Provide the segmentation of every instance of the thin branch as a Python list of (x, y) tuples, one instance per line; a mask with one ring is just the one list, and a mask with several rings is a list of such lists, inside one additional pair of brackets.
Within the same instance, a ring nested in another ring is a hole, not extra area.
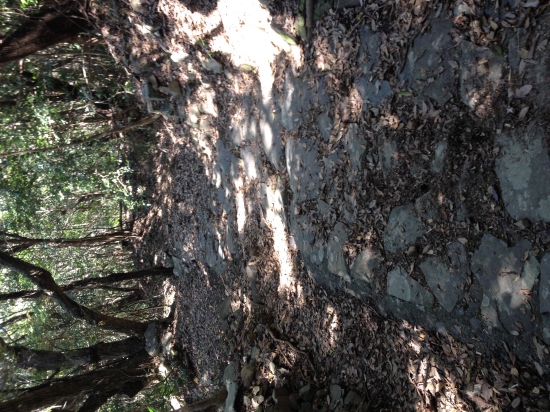
[(75, 141), (66, 144), (62, 144), (54, 147), (31, 149), (0, 154), (0, 158), (4, 158), (14, 156), (20, 156), (32, 153), (40, 153), (59, 150), (65, 148), (79, 145), (103, 138), (112, 134), (122, 133), (137, 127), (144, 126), (157, 120), (160, 116), (158, 113), (152, 116), (138, 121), (117, 129), (113, 129), (105, 132), (99, 133), (89, 138)]

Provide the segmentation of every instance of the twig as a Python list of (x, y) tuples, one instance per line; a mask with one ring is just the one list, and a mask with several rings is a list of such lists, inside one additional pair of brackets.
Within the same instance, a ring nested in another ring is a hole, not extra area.
[[(314, 379), (316, 380), (315, 375), (315, 370), (313, 364), (313, 363), (310, 358), (308, 353), (299, 349), (290, 342), (286, 340), (277, 338), (273, 333), (268, 326), (261, 324), (258, 325), (262, 327), (269, 333), (269, 334), (273, 340), (277, 342), (286, 344), (291, 347), (294, 351), (299, 353), (305, 356), (311, 367), (314, 375)], [(307, 379), (305, 378), (304, 374), (300, 371), (303, 379), (309, 383), (312, 383)], [(285, 358), (286, 360), (286, 355)], [(288, 358), (287, 361), (288, 363)]]
[(300, 353), (306, 356), (307, 358), (308, 354), (308, 353), (299, 349), (296, 347), (290, 342), (286, 340), (277, 338), (275, 336), (268, 326), (261, 324), (258, 325), (261, 326), (268, 332), (272, 339), (278, 342), (287, 344), (289, 346), (296, 352)]

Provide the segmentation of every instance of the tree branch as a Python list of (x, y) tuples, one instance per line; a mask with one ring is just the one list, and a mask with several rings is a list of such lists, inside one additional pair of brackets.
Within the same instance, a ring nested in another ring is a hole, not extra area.
[(13, 270), (17, 272), (32, 282), (41, 289), (45, 294), (53, 299), (70, 315), (75, 318), (105, 329), (112, 330), (131, 335), (142, 334), (146, 331), (148, 324), (101, 314), (79, 304), (64, 293), (63, 289), (55, 282), (52, 275), (49, 271), (0, 251), (0, 265)]
[(101, 139), (112, 134), (122, 133), (137, 127), (144, 126), (157, 120), (161, 115), (156, 113), (155, 115), (135, 122), (120, 128), (114, 129), (100, 133), (85, 139), (74, 141), (70, 143), (57, 145), (57, 146), (46, 148), (41, 148), (16, 151), (0, 154), (0, 158), (4, 158), (14, 156), (20, 156), (32, 153), (40, 153), (59, 150), (64, 148), (71, 147)]

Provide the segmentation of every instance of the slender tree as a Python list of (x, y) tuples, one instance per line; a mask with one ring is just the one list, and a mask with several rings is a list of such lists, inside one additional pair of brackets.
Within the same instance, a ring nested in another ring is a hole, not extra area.
[(80, 238), (62, 238), (54, 239), (32, 238), (25, 237), (17, 234), (7, 233), (0, 233), (0, 249), (6, 251), (13, 253), (19, 252), (35, 245), (43, 244), (55, 247), (79, 247), (94, 246), (126, 240), (132, 237), (132, 233), (128, 231), (115, 231), (113, 232), (100, 235)]
[(134, 122), (125, 126), (107, 131), (99, 133), (86, 139), (76, 140), (72, 142), (45, 148), (39, 148), (24, 150), (9, 152), (0, 154), (0, 158), (15, 156), (21, 156), (27, 154), (49, 152), (59, 150), (65, 148), (76, 146), (96, 140), (107, 138), (111, 139), (115, 137), (118, 133), (122, 133), (137, 127), (143, 126), (151, 123), (157, 120), (160, 116), (159, 113), (154, 115)]
[[(172, 268), (157, 267), (144, 270), (130, 272), (112, 273), (103, 277), (95, 277), (78, 280), (65, 285), (60, 285), (59, 288), (64, 292), (104, 286), (126, 281), (140, 279), (151, 276), (154, 277), (165, 277), (172, 276), (173, 272)], [(0, 294), (0, 301), (5, 301), (15, 299), (34, 299), (48, 295), (44, 290), (24, 290), (22, 291), (12, 292)]]
[(79, 366), (85, 363), (92, 364), (106, 361), (110, 361), (129, 356), (143, 349), (144, 349), (144, 339), (135, 337), (130, 337), (119, 341), (111, 342), (101, 342), (95, 345), (88, 347), (64, 351), (37, 350), (18, 345), (9, 345), (0, 337), (0, 349), (10, 354), (14, 357), (16, 366), (23, 369), (32, 369), (38, 371), (43, 371), (72, 368)]
[(111, 397), (117, 394), (125, 394), (131, 398), (148, 385), (155, 375), (152, 370), (157, 359), (152, 357), (144, 350), (140, 350), (127, 358), (113, 362), (103, 367), (80, 375), (63, 377), (29, 389), (23, 393), (11, 399), (0, 403), (0, 412), (30, 412), (56, 405), (82, 397), (87, 396), (86, 400), (78, 412), (86, 412), (95, 411), (100, 407)]
[(104, 329), (116, 331), (130, 335), (141, 335), (146, 331), (148, 324), (127, 319), (110, 316), (97, 312), (79, 304), (67, 295), (55, 281), (51, 273), (42, 268), (0, 251), (0, 265), (13, 270), (17, 272), (32, 282), (44, 292), (48, 296), (55, 300), (67, 313), (73, 317), (84, 321), (92, 325), (100, 327)]

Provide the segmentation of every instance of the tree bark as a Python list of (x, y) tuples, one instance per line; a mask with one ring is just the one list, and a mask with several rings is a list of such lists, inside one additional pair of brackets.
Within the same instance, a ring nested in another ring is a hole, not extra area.
[(60, 286), (55, 281), (52, 275), (49, 271), (0, 251), (0, 264), (19, 273), (44, 291), (45, 294), (53, 299), (70, 315), (77, 319), (82, 320), (92, 325), (100, 327), (104, 329), (116, 331), (131, 335), (141, 335), (146, 331), (148, 324), (101, 314), (79, 304), (64, 293)]
[[(135, 122), (120, 128), (111, 130), (94, 135), (89, 138), (75, 141), (66, 144), (62, 144), (47, 148), (41, 148), (10, 152), (0, 154), (0, 158), (4, 158), (14, 156), (20, 156), (32, 153), (40, 153), (59, 150), (65, 148), (79, 145), (104, 138), (110, 135), (116, 135), (118, 133), (122, 133), (137, 127), (146, 125), (152, 123), (162, 115), (156, 114), (149, 117)], [(114, 138), (113, 136), (106, 140)]]
[(106, 343), (102, 342), (89, 347), (65, 351), (36, 350), (17, 345), (8, 345), (0, 337), (0, 346), (6, 351), (11, 353), (15, 358), (16, 366), (23, 369), (32, 369), (38, 371), (42, 371), (55, 370), (61, 368), (71, 368), (87, 363), (93, 364), (105, 361), (112, 361), (120, 358), (129, 356), (145, 348), (143, 340), (135, 337), (131, 337), (120, 341)]
[[(78, 280), (65, 285), (58, 286), (64, 292), (89, 288), (120, 282), (139, 279), (149, 276), (168, 277), (173, 275), (173, 268), (156, 267), (144, 270), (120, 273), (112, 273), (104, 277), (97, 277)], [(0, 294), (0, 301), (4, 301), (14, 299), (34, 299), (48, 295), (42, 290), (27, 290), (23, 291)]]
[(38, 52), (61, 42), (67, 42), (73, 39), (77, 34), (90, 30), (91, 26), (88, 22), (78, 10), (76, 2), (68, 2), (56, 9), (45, 9), (32, 16), (18, 28), (4, 39), (0, 46), (0, 66), (6, 63), (18, 60), (27, 56)]
[[(80, 396), (96, 397), (100, 394), (107, 392), (110, 396), (120, 393), (133, 397), (146, 386), (154, 375), (150, 369), (153, 367), (154, 359), (149, 356), (146, 351), (141, 350), (127, 359), (115, 362), (101, 369), (96, 370), (77, 376), (57, 379), (42, 385), (30, 389), (24, 394), (0, 403), (0, 412), (30, 412), (49, 407)], [(90, 411), (97, 409), (84, 409), (80, 409)]]
[(116, 231), (116, 232), (95, 236), (80, 238), (41, 239), (33, 238), (29, 238), (15, 234), (11, 234), (7, 233), (1, 234), (0, 245), (2, 245), (2, 250), (9, 251), (13, 249), (17, 251), (23, 250), (38, 244), (45, 244), (56, 247), (81, 247), (101, 245), (114, 242), (126, 240), (134, 235), (127, 231)]

